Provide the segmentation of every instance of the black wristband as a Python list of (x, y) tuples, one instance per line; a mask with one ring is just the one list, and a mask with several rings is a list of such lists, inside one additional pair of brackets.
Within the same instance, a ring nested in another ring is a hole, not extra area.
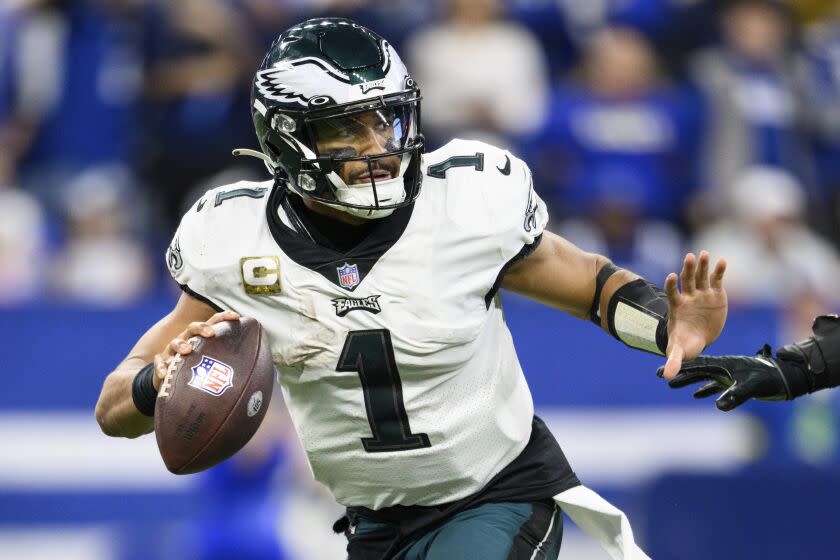
[(142, 368), (135, 377), (132, 384), (132, 399), (135, 406), (140, 413), (153, 418), (157, 396), (157, 392), (154, 387), (153, 381), (154, 371), (154, 363), (149, 363)]
[(611, 262), (609, 262), (601, 268), (596, 277), (596, 289), (592, 305), (590, 309), (590, 320), (600, 327), (601, 326), (600, 305), (601, 294), (604, 286), (609, 278), (621, 269)]

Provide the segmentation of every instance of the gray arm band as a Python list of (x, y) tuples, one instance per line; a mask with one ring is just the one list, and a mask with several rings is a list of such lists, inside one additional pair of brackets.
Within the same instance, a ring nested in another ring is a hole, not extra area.
[(630, 347), (657, 354), (665, 354), (668, 342), (667, 324), (668, 320), (668, 307), (667, 298), (663, 291), (654, 285), (642, 279), (638, 279), (621, 286), (615, 293), (608, 304), (608, 329), (613, 336)]
[(787, 345), (777, 350), (777, 358), (782, 362), (791, 362), (800, 366), (805, 375), (806, 384), (794, 391), (794, 396), (812, 392), (822, 389), (840, 385), (840, 318), (836, 315), (825, 315), (816, 318), (813, 325), (813, 336), (795, 344)]

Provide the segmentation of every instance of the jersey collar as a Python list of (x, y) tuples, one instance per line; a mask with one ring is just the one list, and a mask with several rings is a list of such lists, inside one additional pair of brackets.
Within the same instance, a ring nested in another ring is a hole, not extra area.
[[(389, 217), (379, 219), (368, 235), (355, 246), (344, 252), (318, 244), (308, 232), (292, 229), (281, 220), (278, 214), (287, 192), (283, 186), (275, 184), (266, 207), (267, 220), (271, 234), (280, 248), (295, 262), (319, 274), (340, 288), (352, 292), (361, 284), (377, 262), (400, 238), (407, 227), (413, 212), (414, 204), (395, 210)], [(289, 216), (290, 223), (295, 224), (300, 220), (297, 216)], [(284, 205), (283, 211), (287, 212), (288, 205)]]

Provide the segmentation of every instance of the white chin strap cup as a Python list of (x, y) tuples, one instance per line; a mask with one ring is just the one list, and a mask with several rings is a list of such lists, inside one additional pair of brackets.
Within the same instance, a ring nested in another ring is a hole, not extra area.
[[(376, 201), (369, 182), (362, 185), (348, 186), (341, 181), (341, 185), (337, 189), (337, 197), (340, 202), (362, 206), (375, 207)], [(403, 202), (406, 195), (402, 176), (389, 180), (376, 182), (376, 187), (379, 203), (390, 206)], [(393, 213), (394, 208), (382, 209), (373, 209), (355, 208), (338, 205), (330, 205), (342, 211), (358, 217), (369, 219), (376, 219), (386, 217)]]
[[(348, 186), (334, 171), (328, 174), (335, 186), (337, 184), (337, 197), (340, 202), (362, 206), (375, 207), (376, 201), (370, 183), (356, 186)], [(400, 173), (398, 177), (384, 181), (376, 182), (376, 188), (380, 204), (393, 205), (402, 203), (406, 196), (403, 175), (408, 163), (407, 158), (404, 157), (400, 167)], [(375, 219), (387, 217), (393, 213), (394, 208), (382, 209), (374, 209), (356, 208), (333, 204), (326, 204), (332, 207), (352, 215), (367, 219)], [(232, 151), (234, 156), (243, 156), (254, 157), (263, 161), (269, 172), (273, 173), (276, 166), (270, 157), (261, 152), (249, 149), (239, 148)]]
[(625, 514), (589, 488), (582, 485), (570, 489), (554, 496), (554, 500), (576, 525), (601, 546), (613, 560), (651, 560), (647, 554), (635, 543), (633, 532), (628, 519)]
[(368, 219), (374, 219), (386, 217), (393, 213), (394, 208), (384, 209), (372, 209), (376, 206), (377, 198), (380, 205), (392, 206), (403, 202), (406, 197), (404, 177), (412, 157), (406, 153), (402, 155), (398, 175), (391, 179), (375, 182), (376, 190), (376, 198), (370, 182), (359, 185), (347, 185), (341, 177), (334, 170), (326, 175), (336, 188), (336, 194), (338, 201), (359, 206), (366, 206), (371, 208), (355, 208), (337, 205), (333, 207), (355, 216)]

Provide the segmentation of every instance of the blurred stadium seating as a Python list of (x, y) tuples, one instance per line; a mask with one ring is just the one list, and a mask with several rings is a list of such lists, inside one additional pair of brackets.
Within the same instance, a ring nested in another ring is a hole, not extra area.
[[(400, 48), (426, 89), (423, 108), (433, 145), (461, 135), (491, 139), (523, 155), (533, 167), (539, 190), (552, 207), (552, 229), (657, 281), (678, 265), (681, 252), (712, 242), (733, 262), (733, 282), (756, 271), (750, 257), (771, 263), (760, 282), (738, 281), (726, 330), (710, 353), (742, 353), (805, 334), (815, 313), (837, 310), (840, 294), (833, 271), (840, 267), (840, 3), (834, 1), (734, 0), (434, 0), (0, 0), (0, 354), (5, 380), (0, 406), (0, 559), (165, 560), (172, 558), (250, 558), (339, 558), (344, 544), (328, 530), (338, 509), (308, 477), (292, 436), (271, 432), (252, 456), (201, 477), (175, 478), (162, 469), (152, 437), (119, 441), (100, 434), (92, 412), (103, 379), (141, 332), (168, 310), (178, 295), (164, 268), (163, 253), (181, 213), (204, 189), (237, 179), (262, 176), (262, 169), (228, 155), (234, 147), (255, 147), (248, 106), (249, 83), (263, 50), (282, 29), (308, 17), (343, 14), (373, 27)], [(831, 557), (833, 505), (840, 496), (840, 392), (821, 394), (783, 405), (752, 403), (727, 416), (684, 392), (672, 392), (653, 374), (661, 359), (628, 350), (588, 324), (506, 294), (506, 314), (538, 408), (566, 451), (580, 478), (627, 511), (644, 546), (656, 560)], [(572, 527), (560, 558), (601, 559)], [(442, 58), (477, 70), (457, 84)]]

